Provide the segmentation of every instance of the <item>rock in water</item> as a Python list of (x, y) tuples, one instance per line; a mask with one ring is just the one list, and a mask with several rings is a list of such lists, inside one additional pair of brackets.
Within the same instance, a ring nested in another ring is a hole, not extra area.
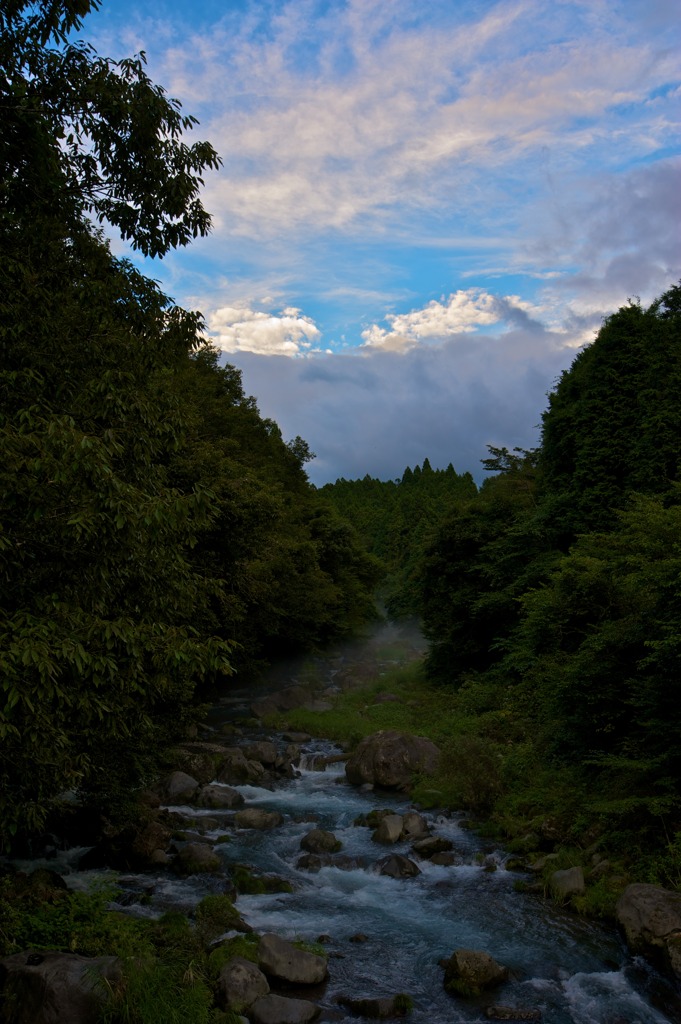
[(480, 995), (482, 991), (497, 986), (508, 979), (509, 973), (507, 968), (499, 964), (486, 952), (473, 950), (459, 949), (454, 952), (448, 960), (444, 961), (445, 974), (444, 981), (445, 989), (450, 993), (466, 997)]

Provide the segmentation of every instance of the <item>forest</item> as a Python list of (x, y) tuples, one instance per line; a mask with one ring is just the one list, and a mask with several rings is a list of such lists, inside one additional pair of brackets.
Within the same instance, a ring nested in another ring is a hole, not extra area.
[(3, 850), (42, 829), (59, 795), (72, 790), (116, 813), (123, 796), (153, 779), (158, 752), (201, 714), (201, 707), (234, 676), (251, 679), (270, 660), (345, 637), (383, 608), (389, 615), (419, 615), (430, 647), (425, 666), (428, 681), (474, 711), (476, 751), (499, 764), (499, 792), (477, 811), (495, 816), (512, 835), (539, 814), (555, 814), (566, 840), (593, 828), (618, 849), (664, 861), (650, 876), (676, 886), (681, 879), (681, 480), (681, 289), (676, 285), (646, 308), (632, 301), (606, 319), (594, 343), (581, 351), (550, 393), (537, 450), (490, 448), (483, 486), (452, 468), (408, 467), (400, 480), (341, 480), (316, 490), (304, 472), (312, 453), (302, 437), (285, 441), (276, 423), (262, 417), (236, 371), (207, 343), (201, 314), (181, 309), (129, 261), (114, 255), (100, 224), (117, 231), (142, 254), (160, 256), (211, 229), (199, 196), (204, 173), (221, 162), (208, 142), (185, 142), (196, 122), (146, 76), (143, 57), (113, 62), (70, 37), (96, 1), (72, 0), (35, 5), (15, 0), (1, 10), (2, 108), (0, 211), (1, 336), (0, 461), (0, 817)]

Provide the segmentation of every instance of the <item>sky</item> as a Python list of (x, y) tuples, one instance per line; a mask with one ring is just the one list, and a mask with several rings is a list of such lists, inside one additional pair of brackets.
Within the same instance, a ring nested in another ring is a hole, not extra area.
[(242, 373), (246, 394), (254, 395), (262, 414), (277, 421), (286, 440), (301, 435), (317, 456), (306, 468), (314, 484), (369, 475), (388, 480), (428, 458), (433, 467), (470, 471), (479, 480), (487, 446), (535, 447), (547, 395), (583, 345), (591, 343), (605, 317), (630, 300), (649, 303), (681, 278), (681, 168), (679, 120), (681, 91), (681, 9), (676, 0), (343, 0), (145, 0), (104, 0), (101, 10), (87, 17), (80, 34), (105, 55), (118, 58), (145, 51), (150, 76), (201, 122), (187, 140), (208, 139), (222, 156), (222, 168), (206, 175), (202, 201), (214, 217), (211, 235), (156, 261), (143, 260), (114, 240), (114, 251), (130, 255), (182, 306), (203, 311), (209, 338)]

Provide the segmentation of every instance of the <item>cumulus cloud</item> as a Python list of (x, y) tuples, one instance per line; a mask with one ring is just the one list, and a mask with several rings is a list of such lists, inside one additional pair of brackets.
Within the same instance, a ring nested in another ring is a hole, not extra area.
[(321, 339), (321, 333), (310, 317), (303, 316), (299, 308), (287, 307), (278, 315), (243, 307), (223, 306), (207, 314), (208, 335), (211, 341), (226, 353), (249, 352), (265, 355), (275, 355), (296, 356), (308, 350)]
[(416, 346), (404, 352), (375, 348), (296, 361), (277, 356), (266, 359), (242, 352), (229, 359), (243, 370), (245, 390), (256, 395), (261, 412), (279, 422), (285, 437), (303, 436), (318, 455), (307, 471), (318, 486), (341, 476), (351, 479), (369, 474), (384, 479), (400, 476), (407, 465), (421, 464), (426, 456), (434, 467), (446, 467), (451, 460), (458, 472), (468, 471), (481, 480), (480, 460), (487, 455), (486, 445), (533, 447), (539, 442), (537, 426), (546, 403), (546, 393), (575, 354), (566, 344), (571, 338), (548, 331), (514, 328), (503, 333), (483, 334), (460, 333), (435, 346)]
[(374, 324), (362, 332), (365, 346), (403, 352), (425, 341), (442, 340), (453, 335), (475, 331), (481, 327), (488, 327), (501, 321), (519, 323), (529, 328), (532, 323), (529, 313), (534, 307), (517, 296), (499, 297), (481, 289), (457, 290), (446, 299), (431, 301), (423, 308), (399, 315), (390, 314), (385, 317), (390, 326), (387, 330)]

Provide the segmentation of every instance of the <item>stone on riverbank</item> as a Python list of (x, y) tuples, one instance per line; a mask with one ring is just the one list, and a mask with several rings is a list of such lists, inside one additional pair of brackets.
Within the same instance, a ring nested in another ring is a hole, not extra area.
[(550, 875), (549, 886), (552, 895), (555, 900), (562, 902), (567, 900), (574, 895), (582, 895), (585, 891), (585, 882), (583, 870), (580, 866), (576, 866), (563, 870), (558, 870)]
[(239, 1012), (249, 1007), (260, 998), (268, 994), (270, 990), (266, 977), (253, 962), (237, 956), (228, 961), (222, 969), (219, 976), (217, 990), (217, 1001), (222, 1008)]
[(431, 774), (436, 770), (441, 753), (436, 745), (426, 738), (393, 731), (381, 731), (364, 738), (346, 763), (346, 776), (349, 782), (356, 785), (370, 784), (393, 789), (407, 790), (417, 774)]
[(616, 904), (616, 917), (625, 933), (628, 945), (632, 950), (660, 963), (681, 981), (681, 894), (651, 884), (636, 883), (628, 886)]
[(40, 952), (29, 950), (0, 959), (0, 995), (3, 1024), (55, 1024), (62, 1021), (71, 1024), (96, 1024), (112, 992), (122, 982), (119, 960), (115, 956), (92, 958), (61, 952)]
[(251, 1024), (307, 1024), (319, 1017), (320, 1009), (315, 1004), (305, 1000), (288, 998), (270, 993), (260, 998), (250, 1007), (248, 1015)]
[(323, 981), (327, 975), (327, 963), (324, 957), (298, 949), (295, 945), (274, 934), (269, 933), (261, 936), (258, 951), (258, 965), (268, 975), (282, 981), (292, 984), (315, 985)]
[(200, 785), (196, 779), (182, 771), (174, 771), (154, 787), (160, 798), (163, 802), (172, 806), (191, 803)]

